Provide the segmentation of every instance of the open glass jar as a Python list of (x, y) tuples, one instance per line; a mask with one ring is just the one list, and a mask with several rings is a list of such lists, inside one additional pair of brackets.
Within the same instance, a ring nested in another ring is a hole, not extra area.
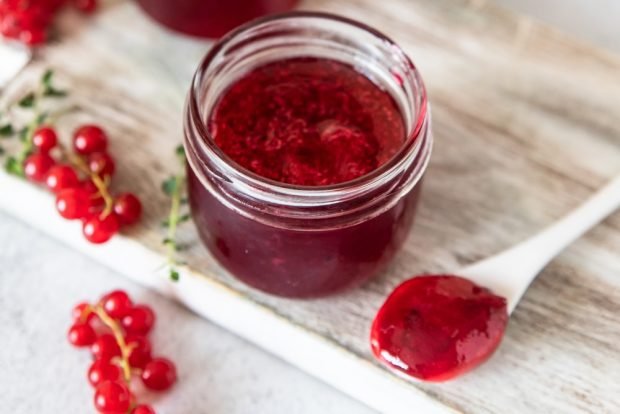
[(174, 30), (191, 35), (210, 38), (218, 38), (239, 25), (261, 16), (274, 13), (280, 13), (291, 10), (298, 2), (298, 0), (138, 0), (138, 4), (153, 18), (160, 23)]
[[(420, 191), (422, 178), (430, 158), (432, 139), (426, 93), (418, 71), (400, 48), (383, 35), (360, 23), (332, 15), (300, 12), (263, 19), (249, 24), (228, 35), (215, 45), (198, 68), (187, 102), (185, 117), (185, 146), (188, 159), (188, 189), (193, 218), (203, 242), (216, 259), (237, 278), (254, 287), (273, 294), (290, 297), (313, 297), (326, 295), (363, 282), (383, 269), (402, 245), (411, 228)], [(351, 65), (392, 96), (400, 109), (406, 132), (402, 146), (391, 159), (370, 173), (351, 181), (328, 186), (298, 186), (272, 181), (257, 175), (236, 164), (217, 146), (208, 126), (210, 115), (219, 99), (235, 81), (254, 68), (269, 63), (295, 57), (327, 58)]]

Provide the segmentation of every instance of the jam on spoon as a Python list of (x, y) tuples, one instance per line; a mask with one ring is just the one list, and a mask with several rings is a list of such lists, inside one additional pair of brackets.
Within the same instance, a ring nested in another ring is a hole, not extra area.
[(394, 290), (377, 314), (372, 327), (371, 342), (373, 352), (378, 359), (410, 376), (427, 381), (445, 381), (468, 371), (488, 359), (499, 345), (508, 321), (507, 302), (505, 298), (498, 296), (468, 280), (458, 276), (442, 275), (440, 276), (419, 276), (404, 282)]
[[(458, 273), (462, 276), (442, 275), (424, 275), (406, 281), (396, 288), (376, 315), (371, 332), (371, 347), (377, 359), (398, 372), (420, 380), (440, 382), (456, 377), (476, 367), (490, 357), (501, 342), (509, 317), (529, 285), (544, 267), (567, 246), (620, 207), (620, 175), (580, 207), (538, 235), (504, 252), (463, 269)], [(485, 287), (490, 287), (496, 294)]]

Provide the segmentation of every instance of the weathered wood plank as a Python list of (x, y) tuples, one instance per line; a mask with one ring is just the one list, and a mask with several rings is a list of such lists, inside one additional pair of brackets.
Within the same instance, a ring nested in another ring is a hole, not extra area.
[[(550, 29), (481, 2), (459, 0), (378, 2), (371, 0), (309, 0), (302, 8), (331, 11), (362, 20), (388, 33), (402, 45), (419, 66), (427, 83), (432, 101), (436, 144), (414, 233), (388, 272), (361, 288), (336, 297), (311, 301), (295, 301), (273, 298), (248, 289), (227, 276), (199, 244), (194, 230), (189, 226), (181, 236), (192, 244), (185, 258), (191, 266), (310, 332), (315, 333), (361, 358), (371, 361), (367, 338), (372, 316), (388, 292), (399, 282), (416, 273), (451, 271), (516, 243), (571, 209), (620, 169), (620, 59), (577, 42)], [(615, 215), (574, 245), (543, 272), (513, 316), (504, 345), (490, 362), (471, 375), (445, 385), (414, 385), (456, 411), (480, 413), (565, 412), (613, 413), (620, 405), (620, 361), (618, 357), (620, 300), (620, 216)], [(47, 48), (5, 93), (7, 99), (35, 77), (43, 66), (52, 65), (74, 92), (71, 99), (82, 108), (82, 114), (66, 119), (66, 130), (79, 121), (94, 119), (108, 128), (113, 138), (113, 151), (119, 159), (119, 179), (149, 201), (144, 223), (129, 235), (156, 252), (163, 252), (158, 225), (168, 206), (158, 186), (174, 164), (172, 149), (181, 141), (181, 109), (193, 69), (209, 44), (169, 34), (146, 20), (132, 4), (116, 2), (87, 26), (68, 16), (62, 42)]]

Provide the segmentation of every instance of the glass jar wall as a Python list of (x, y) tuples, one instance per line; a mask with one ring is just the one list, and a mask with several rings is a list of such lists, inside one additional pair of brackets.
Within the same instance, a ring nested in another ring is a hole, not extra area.
[(210, 38), (218, 38), (237, 26), (256, 18), (264, 15), (289, 11), (297, 4), (299, 0), (138, 0), (138, 4), (155, 20), (171, 29), (191, 35)]
[[(254, 22), (230, 34), (215, 45), (198, 69), (188, 98), (185, 119), (185, 145), (188, 158), (188, 182), (192, 216), (205, 246), (231, 274), (249, 285), (273, 294), (290, 297), (313, 297), (327, 295), (361, 283), (384, 269), (402, 245), (412, 226), (420, 193), (422, 179), (431, 154), (432, 139), (426, 93), (418, 71), (401, 49), (383, 35), (360, 23), (330, 15), (315, 13), (291, 13)], [(330, 59), (350, 65), (392, 96), (400, 110), (405, 131), (400, 149), (388, 160), (374, 170), (353, 180), (326, 186), (307, 186), (287, 184), (263, 177), (233, 161), (217, 144), (210, 121), (217, 104), (237, 81), (254, 69), (271, 63), (294, 58)]]

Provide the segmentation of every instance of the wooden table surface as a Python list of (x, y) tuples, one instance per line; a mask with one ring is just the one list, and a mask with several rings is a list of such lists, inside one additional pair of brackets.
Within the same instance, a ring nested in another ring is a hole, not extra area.
[[(339, 0), (308, 0), (301, 8), (334, 12), (363, 21), (387, 33), (402, 45), (419, 67), (429, 89), (436, 143), (414, 232), (390, 270), (359, 289), (334, 297), (307, 302), (273, 298), (245, 287), (228, 276), (199, 245), (195, 230), (187, 225), (181, 237), (193, 246), (183, 254), (189, 268), (204, 275), (209, 284), (220, 286), (225, 297), (246, 303), (271, 317), (260, 322), (291, 326), (291, 345), (304, 338), (320, 338), (324, 345), (299, 356), (261, 337), (252, 320), (232, 322), (223, 303), (214, 301), (211, 308), (191, 300), (189, 306), (256, 342), (382, 411), (491, 413), (560, 412), (614, 413), (620, 406), (620, 215), (616, 214), (560, 255), (537, 279), (514, 314), (500, 350), (486, 365), (458, 380), (441, 385), (411, 384), (393, 376), (375, 363), (369, 351), (368, 332), (374, 313), (395, 285), (414, 274), (449, 272), (515, 244), (569, 211), (620, 170), (620, 58), (578, 42), (562, 34), (482, 2), (458, 0)], [(157, 258), (164, 252), (159, 224), (168, 206), (158, 184), (175, 169), (173, 149), (181, 140), (182, 104), (194, 69), (210, 44), (170, 34), (147, 20), (131, 2), (113, 1), (91, 22), (68, 16), (59, 41), (43, 50), (37, 58), (3, 93), (2, 100), (14, 98), (49, 65), (57, 70), (60, 82), (71, 87), (71, 101), (81, 107), (80, 115), (68, 117), (60, 128), (67, 131), (81, 121), (95, 120), (106, 127), (112, 137), (112, 150), (119, 161), (118, 180), (147, 200), (146, 220), (125, 239), (95, 250), (70, 233), (78, 229), (56, 221), (50, 208), (30, 202), (48, 196), (0, 175), (0, 192), (20, 190), (17, 201), (0, 196), (0, 206), (120, 271), (182, 298), (184, 287), (163, 287), (161, 274), (135, 275), (137, 268), (120, 248), (149, 250)], [(356, 366), (364, 367), (369, 379), (390, 376), (394, 389), (408, 390), (411, 398), (398, 402), (405, 394), (382, 389), (379, 396), (364, 387), (364, 378), (352, 379), (335, 369), (313, 369), (304, 359), (320, 366), (326, 347), (335, 349)]]

